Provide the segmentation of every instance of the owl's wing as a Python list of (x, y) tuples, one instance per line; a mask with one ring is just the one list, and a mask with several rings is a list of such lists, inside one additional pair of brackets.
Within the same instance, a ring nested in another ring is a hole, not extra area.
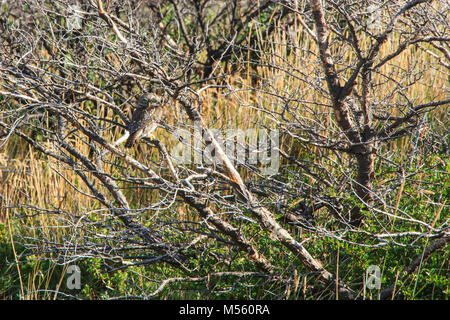
[(131, 148), (133, 145), (136, 139), (140, 132), (139, 131), (141, 130), (135, 130), (134, 132), (130, 132), (130, 135), (127, 140), (124, 146), (126, 147), (124, 148)]
[(137, 106), (132, 115), (131, 121), (130, 122), (128, 126), (128, 131), (133, 132), (137, 130), (141, 125), (142, 121), (146, 118), (146, 112), (147, 106), (142, 104)]

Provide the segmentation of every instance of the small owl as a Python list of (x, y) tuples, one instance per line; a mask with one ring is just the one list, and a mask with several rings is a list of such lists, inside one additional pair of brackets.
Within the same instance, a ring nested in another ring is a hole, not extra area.
[(125, 144), (125, 148), (130, 148), (134, 145), (135, 140), (143, 136), (148, 136), (158, 127), (157, 121), (159, 121), (162, 115), (161, 101), (156, 95), (150, 94), (145, 93), (139, 98), (137, 106), (132, 116), (132, 118), (128, 126), (129, 136)]

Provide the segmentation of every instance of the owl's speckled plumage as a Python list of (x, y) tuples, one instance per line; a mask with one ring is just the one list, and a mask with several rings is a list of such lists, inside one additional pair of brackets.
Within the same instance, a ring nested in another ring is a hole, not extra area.
[(132, 147), (135, 141), (140, 137), (144, 135), (150, 135), (157, 127), (157, 121), (160, 120), (162, 113), (161, 101), (156, 95), (150, 94), (145, 93), (139, 98), (137, 107), (133, 113), (132, 118), (128, 126), (129, 136), (125, 144), (125, 147), (128, 148)]

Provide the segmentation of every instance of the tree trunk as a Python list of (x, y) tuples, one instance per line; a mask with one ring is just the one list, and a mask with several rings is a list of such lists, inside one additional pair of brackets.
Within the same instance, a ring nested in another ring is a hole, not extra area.
[[(364, 207), (370, 205), (373, 200), (372, 189), (372, 184), (374, 177), (374, 165), (375, 153), (371, 150), (376, 150), (371, 145), (367, 145), (363, 148), (368, 152), (360, 153), (356, 154), (357, 166), (357, 174), (356, 179), (354, 185), (356, 194), (360, 200), (364, 203)], [(361, 212), (362, 207), (356, 206), (351, 211), (350, 223), (355, 226), (359, 226), (362, 222), (364, 218), (364, 216)]]

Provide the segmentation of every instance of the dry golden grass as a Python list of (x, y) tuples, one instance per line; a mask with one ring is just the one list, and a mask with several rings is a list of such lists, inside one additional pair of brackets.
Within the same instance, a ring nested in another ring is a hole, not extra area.
[[(324, 105), (329, 104), (328, 98), (317, 90), (313, 90), (305, 80), (313, 79), (319, 67), (315, 53), (317, 49), (315, 43), (304, 38), (301, 25), (296, 25), (289, 34), (280, 25), (269, 39), (265, 39), (255, 23), (253, 27), (260, 38), (258, 49), (262, 52), (260, 63), (257, 67), (252, 67), (250, 61), (242, 62), (247, 72), (228, 75), (224, 82), (234, 88), (243, 89), (230, 95), (220, 88), (211, 88), (201, 92), (202, 114), (211, 128), (250, 128), (261, 122), (269, 126), (273, 125), (270, 118), (259, 109), (265, 109), (275, 112), (281, 112), (284, 103), (278, 95), (286, 96), (294, 90), (300, 95), (302, 100), (311, 104), (304, 103), (304, 107), (296, 110), (303, 119), (312, 119), (326, 125), (321, 133), (325, 136), (333, 134), (337, 127), (330, 109)], [(82, 195), (69, 186), (69, 182), (81, 190), (87, 191), (72, 170), (68, 169), (52, 160), (41, 156), (35, 151), (17, 138), (12, 138), (0, 154), (1, 178), (0, 190), (2, 205), (0, 218), (4, 218), (12, 204), (27, 203), (44, 208), (55, 206), (71, 212), (79, 212), (95, 206), (92, 199)], [(375, 99), (380, 99), (398, 83), (407, 85), (415, 80), (404, 76), (404, 70), (409, 70), (413, 65), (413, 71), (419, 73), (424, 63), (435, 63), (433, 56), (425, 50), (432, 50), (424, 44), (420, 50), (412, 46), (389, 63), (383, 66), (380, 73), (374, 76), (374, 83), (382, 83), (381, 90), (372, 93)], [(414, 98), (416, 104), (444, 98), (448, 95), (448, 80), (444, 66), (435, 65), (424, 72), (420, 81), (410, 84), (404, 93)], [(169, 105), (166, 109), (166, 116), (169, 123), (175, 126), (182, 118), (182, 114)], [(167, 146), (169, 150), (177, 142), (164, 130), (158, 129), (156, 134)], [(397, 94), (385, 100), (385, 111), (393, 115), (399, 115), (401, 111), (390, 106), (399, 98)], [(399, 40), (394, 37), (389, 39), (382, 47), (381, 56), (385, 56), (397, 46)], [(112, 130), (105, 131), (105, 138), (111, 141), (116, 141), (124, 131), (117, 127)], [(342, 54), (346, 62), (353, 60), (355, 55), (344, 48), (333, 47), (337, 54)], [(89, 146), (76, 138), (73, 145), (84, 154), (89, 153)], [(448, 112), (448, 105), (435, 112), (434, 116), (442, 121), (446, 119)], [(100, 106), (96, 113), (105, 117), (113, 118), (112, 110)], [(259, 90), (253, 90), (255, 83), (255, 73), (260, 81), (266, 81), (270, 85)], [(395, 147), (401, 149), (409, 147), (408, 138), (398, 140)], [(364, 50), (368, 45), (368, 39), (361, 39), (361, 45)], [(288, 149), (295, 148), (294, 142), (287, 139)], [(158, 153), (153, 148), (149, 157), (158, 158)], [(288, 43), (296, 43), (296, 48), (289, 48)], [(178, 120), (172, 120), (174, 114)], [(327, 88), (324, 82), (321, 87)], [(389, 75), (389, 79), (382, 75)], [(89, 106), (82, 106), (86, 110)]]

